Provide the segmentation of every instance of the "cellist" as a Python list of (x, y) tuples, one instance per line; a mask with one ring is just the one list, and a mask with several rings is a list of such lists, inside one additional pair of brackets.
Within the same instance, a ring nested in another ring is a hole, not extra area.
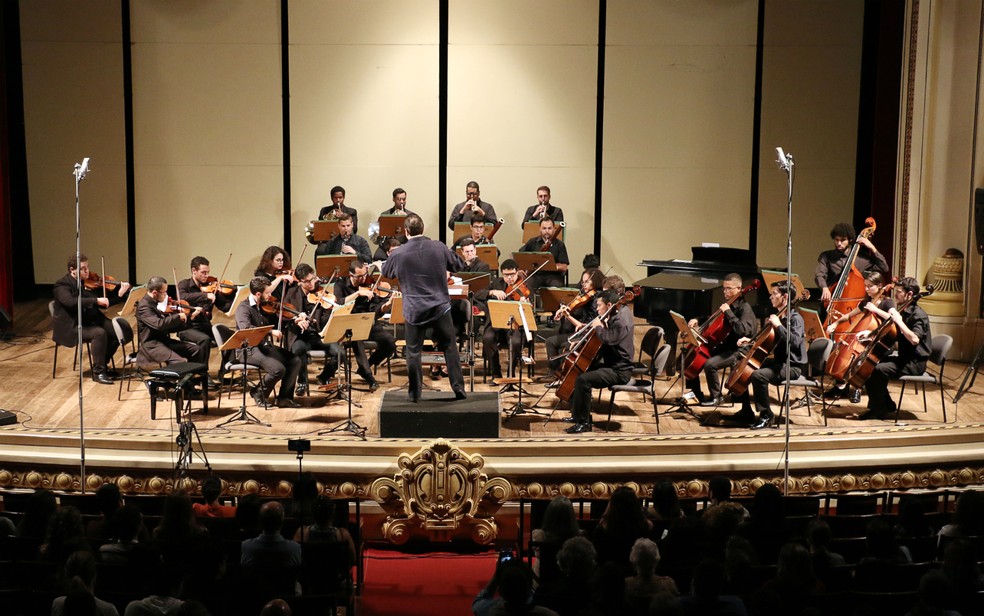
[[(823, 252), (819, 255), (815, 273), (815, 282), (821, 290), (821, 306), (827, 306), (831, 299), (831, 290), (837, 283), (843, 271), (851, 248), (855, 241), (862, 246), (853, 265), (862, 274), (869, 270), (876, 270), (887, 276), (889, 267), (885, 258), (868, 238), (856, 235), (854, 228), (850, 223), (838, 223), (830, 230), (830, 236), (834, 243), (834, 248)], [(825, 310), (820, 318), (825, 319), (826, 315)]]
[[(895, 307), (895, 303), (891, 297), (883, 297), (877, 302), (872, 301), (881, 291), (885, 284), (882, 274), (876, 271), (869, 271), (864, 276), (865, 280), (864, 284), (866, 296), (851, 312), (831, 322), (827, 329), (827, 334), (837, 343), (836, 330), (841, 323), (854, 321), (864, 311), (874, 314), (876, 306), (881, 313), (887, 314), (889, 310)], [(838, 381), (823, 394), (826, 399), (836, 399), (848, 396), (852, 404), (860, 404), (861, 390), (849, 388), (845, 381)], [(879, 317), (882, 321), (885, 317)]]
[(888, 391), (888, 384), (891, 379), (906, 375), (919, 375), (925, 373), (927, 361), (931, 353), (931, 335), (929, 318), (926, 312), (917, 304), (920, 287), (915, 278), (905, 276), (897, 282), (894, 291), (894, 301), (900, 305), (910, 302), (900, 313), (894, 306), (886, 312), (874, 307), (870, 310), (881, 317), (892, 319), (898, 329), (898, 355), (884, 359), (876, 365), (866, 384), (868, 399), (868, 410), (858, 417), (863, 420), (881, 418), (896, 411), (896, 406)]
[[(751, 305), (741, 296), (742, 278), (738, 273), (730, 273), (724, 278), (722, 287), (725, 301), (719, 308), (720, 316), (727, 321), (730, 332), (724, 340), (712, 349), (712, 353), (705, 363), (702, 371), (707, 382), (709, 395), (705, 398), (701, 390), (699, 378), (687, 379), (686, 385), (695, 395), (702, 406), (718, 406), (724, 401), (721, 393), (720, 370), (734, 366), (738, 356), (738, 340), (742, 338), (751, 338), (757, 332), (758, 322)], [(688, 323), (691, 328), (698, 327), (697, 319), (693, 319)]]
[(619, 308), (617, 305), (621, 296), (613, 290), (601, 291), (596, 300), (596, 310), (599, 315), (607, 315), (604, 319), (597, 317), (589, 323), (587, 327), (595, 328), (594, 335), (598, 337), (602, 344), (591, 368), (576, 377), (571, 402), (572, 416), (570, 420), (574, 424), (564, 431), (570, 434), (577, 434), (592, 431), (592, 421), (590, 412), (592, 389), (627, 383), (631, 378), (634, 350), (633, 331), (618, 314), (624, 310), (631, 312), (631, 308)]
[[(767, 327), (773, 327), (775, 344), (772, 356), (766, 359), (757, 370), (752, 373), (751, 378), (756, 410), (758, 414), (757, 419), (752, 411), (747, 390), (741, 397), (742, 407), (740, 412), (734, 416), (735, 420), (749, 423), (750, 429), (761, 429), (769, 426), (775, 418), (770, 408), (769, 385), (782, 382), (786, 377), (786, 348), (788, 335), (790, 350), (790, 362), (789, 379), (795, 379), (799, 377), (806, 362), (805, 330), (803, 317), (795, 309), (791, 310), (787, 309), (781, 318), (775, 313), (769, 315)], [(776, 312), (781, 312), (796, 299), (796, 289), (788, 287), (786, 281), (778, 281), (771, 284), (770, 301)], [(739, 346), (748, 342), (749, 338), (743, 338), (738, 341)]]

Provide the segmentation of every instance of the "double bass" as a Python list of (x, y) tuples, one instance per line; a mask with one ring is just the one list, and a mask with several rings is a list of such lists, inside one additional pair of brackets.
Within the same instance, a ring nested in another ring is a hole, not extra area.
[[(558, 372), (560, 376), (556, 394), (563, 402), (569, 402), (574, 390), (575, 382), (578, 376), (589, 370), (602, 345), (601, 339), (597, 336), (595, 327), (587, 326), (570, 338), (571, 349)], [(618, 307), (632, 302), (641, 292), (641, 287), (635, 286), (631, 290), (627, 290), (606, 312), (598, 317), (602, 322), (606, 322), (612, 312)]]
[[(865, 347), (853, 360), (845, 372), (844, 379), (853, 386), (859, 388), (863, 387), (872, 373), (875, 367), (882, 359), (890, 354), (898, 337), (898, 328), (893, 319), (889, 318), (884, 320), (868, 339)], [(935, 290), (931, 284), (922, 291), (895, 309), (900, 313), (914, 302), (921, 298), (932, 294)]]
[[(732, 331), (731, 323), (726, 319), (723, 311), (719, 308), (716, 312), (709, 317), (695, 332), (695, 336), (700, 343), (699, 347), (692, 347), (688, 350), (684, 361), (685, 367), (684, 374), (687, 379), (697, 379), (706, 362), (712, 355), (714, 348), (722, 343)], [(735, 300), (760, 287), (760, 281), (756, 279), (749, 285), (741, 289), (739, 293), (725, 303), (730, 306)]]
[[(773, 351), (777, 342), (776, 330), (768, 320), (766, 325), (759, 331), (748, 350), (743, 352), (743, 356), (733, 368), (728, 380), (726, 387), (733, 396), (742, 396), (747, 390), (752, 374), (761, 367), (765, 360)], [(777, 315), (780, 319), (787, 314), (790, 309), (794, 309), (800, 302), (809, 298), (809, 292), (807, 291), (793, 302), (787, 302), (785, 306), (778, 311)]]
[[(839, 328), (830, 337), (835, 343), (824, 370), (826, 374), (838, 380), (844, 380), (846, 372), (856, 357), (864, 351), (869, 333), (879, 327), (880, 323), (879, 317), (867, 310), (862, 310), (860, 314), (846, 321), (847, 327)], [(869, 300), (877, 306), (884, 296), (894, 288), (894, 281), (882, 286), (878, 293)]]
[[(838, 281), (831, 290), (831, 299), (826, 305), (828, 313), (823, 325), (825, 331), (833, 321), (851, 312), (865, 297), (863, 274), (856, 268), (855, 263), (860, 247), (856, 239), (849, 253), (842, 272)], [(876, 229), (876, 224), (873, 217), (868, 217), (864, 222), (868, 226), (861, 231), (858, 238), (871, 239)], [(839, 332), (846, 330), (848, 326), (843, 324), (835, 330)]]

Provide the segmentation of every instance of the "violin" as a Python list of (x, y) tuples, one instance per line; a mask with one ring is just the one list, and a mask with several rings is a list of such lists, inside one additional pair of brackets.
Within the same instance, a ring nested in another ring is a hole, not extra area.
[(260, 303), (259, 306), (262, 312), (271, 315), (280, 313), (281, 311), (292, 319), (298, 317), (303, 312), (295, 308), (292, 304), (275, 300), (267, 300)]
[(326, 310), (330, 310), (336, 305), (334, 295), (331, 293), (318, 293), (312, 292), (307, 295), (307, 299), (310, 303), (321, 307)]
[(592, 289), (586, 293), (580, 291), (571, 301), (566, 304), (561, 305), (554, 316), (554, 320), (558, 321), (563, 317), (565, 313), (569, 313), (579, 309), (591, 302), (597, 293), (595, 289)]
[[(191, 306), (186, 300), (179, 300), (168, 297), (166, 301), (161, 303), (159, 307), (164, 314), (173, 314), (182, 313), (190, 317), (192, 312), (199, 308)], [(207, 315), (209, 312), (202, 309), (202, 313)]]
[(524, 282), (526, 275), (522, 270), (517, 273), (517, 282), (505, 291), (506, 299), (514, 301), (522, 301), (524, 298), (528, 300), (531, 294), (530, 290)]
[(101, 290), (105, 286), (105, 291), (115, 291), (118, 287), (120, 283), (119, 280), (111, 276), (102, 277), (97, 273), (93, 271), (90, 271), (88, 276), (83, 282), (84, 288), (91, 291)]
[(206, 278), (205, 284), (200, 287), (203, 293), (217, 293), (227, 295), (234, 293), (238, 287), (230, 280), (220, 280), (212, 275)]

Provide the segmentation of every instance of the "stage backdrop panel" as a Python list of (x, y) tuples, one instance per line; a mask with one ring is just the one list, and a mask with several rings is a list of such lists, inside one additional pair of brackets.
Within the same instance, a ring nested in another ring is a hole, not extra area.
[(119, 1), (100, 0), (82, 3), (43, 1), (20, 3), (26, 149), (35, 281), (42, 284), (53, 282), (65, 274), (67, 258), (75, 252), (75, 182), (72, 174), (74, 164), (91, 157), (91, 172), (80, 186), (82, 251), (90, 257), (92, 269), (99, 271), (99, 256), (105, 256), (110, 275), (125, 278), (127, 260), (122, 66)]
[[(775, 146), (781, 146), (795, 157), (795, 181), (793, 201), (793, 270), (801, 276), (807, 286), (813, 286), (813, 275), (819, 253), (832, 247), (829, 231), (838, 222), (851, 222), (853, 217), (862, 33), (864, 4), (848, 0), (788, 3), (772, 1), (766, 3), (763, 77), (759, 196), (758, 261), (762, 267), (786, 266), (787, 192), (786, 174), (777, 169)], [(875, 236), (874, 243), (891, 241)]]
[(472, 179), (480, 183), (483, 197), (506, 222), (495, 237), (504, 257), (521, 246), (521, 219), (527, 207), (536, 203), (536, 187), (547, 184), (552, 190), (553, 203), (563, 208), (569, 225), (565, 232), (573, 280), (579, 277), (581, 257), (592, 249), (597, 76), (598, 2), (554, 0), (533, 3), (520, 1), (457, 1), (450, 2), (449, 27), (448, 159), (448, 214), (455, 204), (465, 200), (465, 184)]
[(212, 261), (213, 272), (218, 275), (229, 253), (234, 253), (227, 277), (239, 283), (247, 283), (265, 246), (283, 243), (283, 178), (279, 3), (275, 0), (238, 0), (216, 3), (159, 1), (132, 3), (134, 142), (138, 283), (153, 275), (164, 275), (170, 282), (172, 266), (181, 278), (187, 276), (190, 258), (201, 253)]
[(647, 275), (636, 264), (644, 258), (690, 258), (690, 247), (707, 241), (740, 248), (748, 247), (748, 232), (756, 41), (756, 1), (747, 0), (723, 3), (609, 2), (606, 59), (602, 263), (632, 281)]
[(306, 0), (289, 4), (290, 48), (292, 233), (296, 255), (305, 241), (302, 228), (330, 201), (330, 187), (341, 184), (346, 190), (346, 204), (359, 210), (359, 235), (367, 238), (369, 225), (383, 210), (392, 207), (392, 190), (400, 186), (408, 192), (407, 207), (423, 217), (427, 235), (437, 238), (438, 146), (439, 8), (436, 0), (388, 1), (368, 3)]

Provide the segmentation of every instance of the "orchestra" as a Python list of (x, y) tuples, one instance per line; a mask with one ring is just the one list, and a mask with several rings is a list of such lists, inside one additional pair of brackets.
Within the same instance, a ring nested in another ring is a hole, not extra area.
[[(468, 182), (464, 200), (453, 207), (447, 225), (468, 224), (468, 234), (452, 241), (449, 250), (422, 235), (422, 218), (407, 209), (407, 190), (393, 189), (392, 203), (370, 227), (370, 241), (358, 235), (357, 211), (345, 205), (345, 188), (333, 186), (330, 203), (319, 210), (318, 219), (336, 221), (337, 232), (317, 245), (316, 255), (348, 256), (348, 270), (324, 280), (307, 262), (294, 266), (289, 252), (274, 244), (264, 249), (245, 288), (225, 278), (229, 260), (217, 278), (206, 256), (193, 256), (188, 277), (177, 281), (170, 295), (166, 278), (156, 274), (148, 280), (144, 297), (134, 303), (139, 363), (164, 364), (186, 361), (210, 364), (213, 319), (232, 317), (237, 329), (274, 326), (267, 340), (242, 359), (263, 369), (262, 381), (250, 391), (256, 405), (266, 408), (276, 390), (276, 406), (296, 408), (295, 395), (310, 396), (333, 381), (345, 357), (342, 346), (322, 340), (321, 333), (335, 309), (375, 315), (368, 342), (352, 342), (358, 374), (372, 393), (379, 388), (375, 368), (396, 355), (398, 329), (385, 322), (401, 283), (414, 287), (425, 277), (461, 283), (468, 275), (484, 279), (468, 298), (444, 296), (443, 282), (427, 292), (440, 300), (441, 315), (403, 300), (403, 310), (417, 311), (420, 323), (409, 323), (416, 341), (407, 358), (419, 362), (422, 334), (440, 324), (440, 350), (447, 354), (455, 396), (465, 398), (459, 360), (469, 319), (479, 335), (485, 374), (494, 385), (502, 378), (501, 355), (509, 356), (508, 377), (533, 357), (535, 344), (544, 343), (546, 371), (535, 380), (571, 406), (569, 434), (591, 432), (591, 390), (628, 381), (633, 363), (635, 318), (631, 304), (641, 292), (627, 288), (621, 276), (602, 273), (596, 255), (586, 255), (574, 296), (552, 313), (540, 311), (540, 289), (565, 286), (570, 260), (561, 234), (565, 228), (563, 209), (552, 205), (549, 186), (537, 187), (537, 203), (526, 208), (520, 222), (539, 231), (500, 264), (482, 260), (477, 252), (503, 224), (491, 204), (482, 200), (478, 182)], [(928, 318), (917, 302), (925, 294), (911, 277), (890, 283), (888, 262), (871, 241), (876, 225), (870, 217), (859, 235), (849, 223), (836, 223), (829, 233), (834, 247), (819, 254), (814, 279), (820, 290), (821, 334), (835, 341), (826, 372), (836, 383), (822, 394), (860, 406), (862, 391), (868, 394), (867, 410), (858, 419), (882, 418), (896, 409), (886, 390), (890, 379), (923, 372), (931, 344)], [(801, 300), (795, 287), (779, 281), (769, 288), (770, 315), (760, 318), (751, 299), (761, 283), (742, 270), (722, 275), (713, 314), (686, 314), (686, 332), (681, 331), (678, 367), (691, 400), (704, 407), (719, 407), (729, 398), (742, 406), (730, 419), (757, 430), (775, 424), (768, 385), (799, 376), (806, 367), (805, 321), (796, 306)], [(101, 311), (126, 299), (131, 285), (91, 271), (86, 256), (68, 261), (68, 274), (54, 284), (54, 340), (63, 346), (76, 346), (78, 305), (83, 306), (82, 334), (92, 351), (92, 380), (109, 385), (119, 376), (109, 366), (119, 345), (110, 320)], [(531, 337), (520, 324), (494, 328), (487, 312), (489, 300), (529, 303), (544, 334)], [(447, 262), (446, 271), (431, 271), (409, 255), (407, 226), (399, 228), (387, 216), (401, 216), (419, 226), (415, 251), (424, 245), (430, 260)], [(519, 263), (536, 262), (523, 254), (551, 254), (556, 268), (524, 270)], [(325, 351), (324, 364), (310, 379), (310, 351)], [(420, 384), (411, 385), (411, 400), (420, 400)], [(667, 343), (676, 349), (676, 332), (666, 331)], [(727, 384), (720, 382), (728, 367), (732, 369)], [(707, 381), (707, 394), (701, 390), (700, 374)], [(448, 374), (434, 365), (431, 376)], [(369, 241), (378, 246), (374, 262)], [(786, 338), (791, 348), (787, 369)], [(391, 230), (380, 236), (380, 224)]]

